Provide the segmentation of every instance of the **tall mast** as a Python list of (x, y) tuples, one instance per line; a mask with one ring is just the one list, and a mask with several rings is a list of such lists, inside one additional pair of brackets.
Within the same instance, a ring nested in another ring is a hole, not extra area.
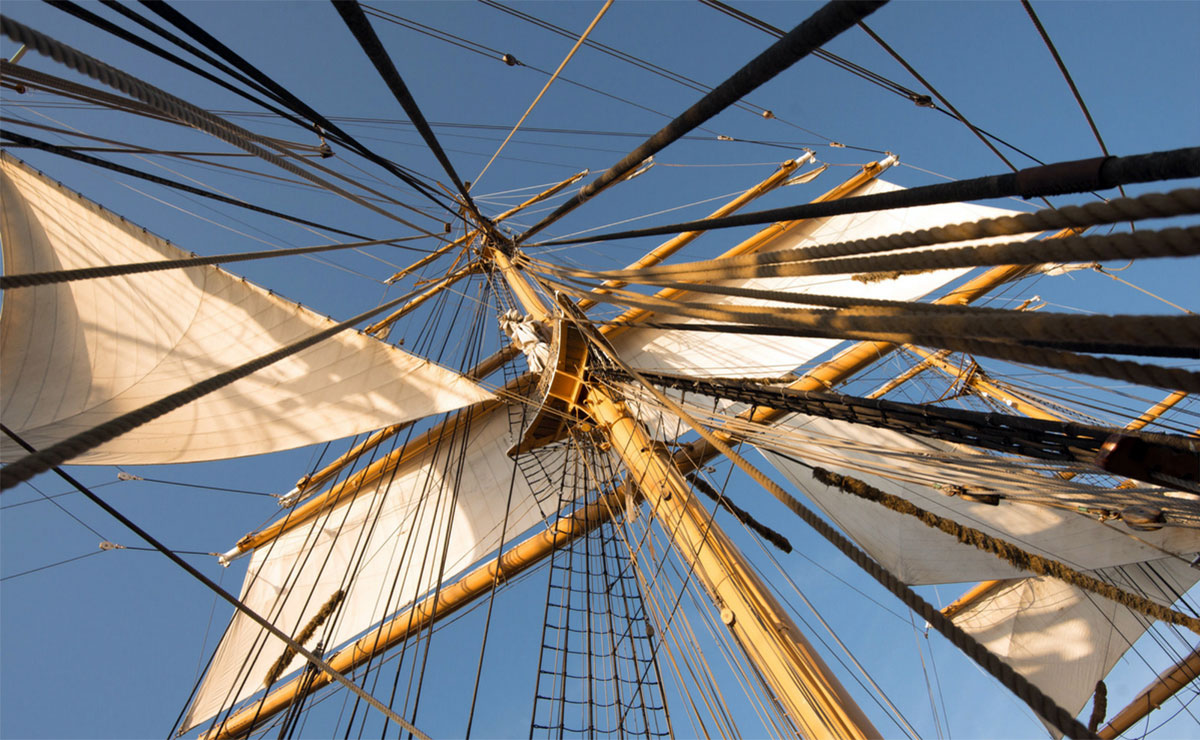
[[(863, 738), (880, 736), (875, 729), (737, 548), (693, 495), (692, 489), (675, 463), (622, 401), (585, 377), (579, 407), (585, 410), (622, 462), (630, 479), (645, 498), (651, 515), (656, 518), (691, 571), (695, 573), (746, 657), (752, 662), (802, 736), (813, 738)], [(490, 255), (529, 314), (539, 318), (550, 315), (526, 275), (515, 266), (509, 254), (494, 245)], [(582, 366), (567, 371), (576, 376), (582, 375)]]

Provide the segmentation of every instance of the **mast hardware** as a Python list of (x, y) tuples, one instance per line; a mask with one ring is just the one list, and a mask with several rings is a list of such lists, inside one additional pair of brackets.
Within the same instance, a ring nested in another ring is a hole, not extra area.
[(1170, 487), (1200, 493), (1200, 453), (1193, 442), (1190, 450), (1156, 445), (1140, 437), (1128, 434), (1114, 434), (1106, 440), (1095, 461), (1102, 469), (1127, 478), (1151, 482)]
[[(538, 409), (524, 429), (520, 441), (508, 451), (508, 455), (515, 456), (564, 439), (571, 428), (587, 416), (578, 405), (585, 387), (584, 376), (588, 355), (588, 342), (582, 333), (566, 317), (560, 316), (552, 320), (553, 329), (546, 359), (546, 366), (530, 400)], [(514, 342), (518, 341), (516, 333), (529, 324), (522, 323), (513, 329)], [(522, 345), (522, 351), (537, 352), (538, 348), (527, 349)]]

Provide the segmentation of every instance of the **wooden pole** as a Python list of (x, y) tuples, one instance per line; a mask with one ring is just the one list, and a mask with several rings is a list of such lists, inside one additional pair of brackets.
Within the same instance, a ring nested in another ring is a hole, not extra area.
[[(798, 158), (783, 162), (770, 177), (710, 214), (707, 218), (717, 218), (732, 214), (753, 200), (781, 185), (797, 169), (814, 158), (810, 152)], [(693, 231), (682, 233), (664, 243), (624, 269), (635, 269), (657, 265), (686, 246), (706, 232)], [(626, 281), (608, 280), (603, 283), (603, 287), (594, 290), (595, 293), (608, 293), (604, 288), (618, 288), (627, 285)], [(586, 310), (596, 305), (596, 301), (585, 297), (576, 304), (580, 310)]]
[[(438, 249), (393, 275), (386, 282), (390, 285), (426, 265), (455, 248), (466, 244), (480, 233), (478, 229), (469, 232), (462, 237)], [(492, 220), (492, 224), (498, 223), (525, 208), (552, 196), (586, 176), (589, 172), (585, 170), (541, 192), (522, 203), (498, 215)]]
[(735, 640), (769, 687), (799, 732), (805, 738), (851, 739), (881, 736), (746, 561), (704, 508), (695, 500), (691, 488), (670, 456), (660, 450), (625, 406), (598, 387), (590, 387), (583, 404), (600, 429), (604, 430), (652, 513), (673, 542), (678, 553), (701, 582)]
[(1116, 715), (1097, 735), (1103, 740), (1112, 740), (1141, 720), (1152, 711), (1158, 708), (1169, 698), (1200, 676), (1200, 645), (1180, 662), (1164, 671), (1153, 681), (1127, 706)]
[[(294, 511), (279, 523), (259, 532), (245, 535), (234, 548), (221, 557), (224, 564), (307, 520), (327, 507), (354, 497), (356, 491), (347, 483), (304, 504), (305, 509)], [(317, 473), (300, 480), (294, 489), (280, 500), (285, 505), (290, 505), (306, 492), (329, 480), (347, 464), (411, 424), (401, 424), (388, 427), (372, 435), (367, 441), (344, 454)], [(721, 215), (728, 215), (781, 184), (802, 162), (812, 159), (810, 155), (782, 163), (776, 172), (716, 212)], [(844, 196), (894, 163), (894, 158), (868, 165), (858, 174), (817, 199), (828, 200)], [(474, 379), (481, 379), (498, 369), (518, 354), (519, 350), (513, 345), (509, 345), (468, 371), (466, 375)], [(684, 234), (663, 244), (628, 267), (656, 264), (695, 239)], [(518, 206), (496, 217), (497, 222), (526, 206), (551, 195), (581, 178), (587, 172), (574, 176)], [(375, 480), (387, 470), (381, 461), (374, 464), (371, 472), (355, 479), (357, 485), (366, 485), (365, 480)], [(425, 264), (437, 255), (430, 254), (391, 278), (395, 281)], [(429, 441), (428, 435), (409, 444), (424, 449)], [(397, 457), (389, 456), (397, 464), (412, 457), (402, 452)], [(537, 304), (541, 302), (525, 282), (522, 290), (527, 291)], [(778, 224), (763, 231), (778, 234)], [(497, 405), (488, 402), (488, 411)], [(474, 412), (464, 409), (460, 414)], [(441, 253), (447, 251), (453, 244), (443, 249)], [(453, 428), (437, 427), (448, 431)]]
[[(880, 735), (757, 575), (707, 511), (694, 499), (691, 487), (671, 457), (655, 441), (624, 404), (599, 385), (588, 384), (580, 403), (624, 464), (631, 484), (646, 499), (650, 512), (672, 540), (678, 554), (699, 579), (734, 637), (803, 737), (832, 740), (859, 740)], [(520, 272), (507, 254), (495, 249), (493, 256), (525, 310), (532, 316), (549, 316), (531, 282), (537, 279)], [(569, 369), (572, 375), (582, 375), (584, 367)]]
[[(350, 645), (327, 658), (327, 664), (344, 675), (358, 668), (379, 653), (397, 645), (426, 628), (433, 622), (452, 614), (491, 590), (495, 582), (509, 579), (532, 567), (564, 545), (585, 535), (612, 518), (612, 512), (624, 510), (626, 496), (620, 490), (559, 519), (552, 527), (535, 535), (513, 547), (498, 558), (470, 572), (454, 583), (442, 588), (436, 599), (430, 595)], [(289, 680), (259, 700), (233, 714), (212, 732), (199, 736), (205, 740), (241, 737), (294, 703), (330, 684), (333, 680), (328, 674), (318, 673), (305, 685), (303, 674)]]
[[(895, 157), (890, 155), (881, 161), (867, 164), (859, 172), (834, 188), (811, 201), (817, 203), (836, 200), (849, 195), (884, 172), (899, 160)], [(718, 259), (732, 257), (756, 252), (804, 224), (804, 220), (775, 223), (721, 254)], [(633, 323), (646, 320), (653, 312), (646, 309), (630, 309), (619, 315), (614, 321), (628, 323)], [(654, 294), (656, 298), (667, 300), (675, 300), (687, 294), (686, 290), (671, 288), (665, 288)], [(611, 340), (628, 330), (628, 326), (606, 326), (601, 327), (601, 331)]]

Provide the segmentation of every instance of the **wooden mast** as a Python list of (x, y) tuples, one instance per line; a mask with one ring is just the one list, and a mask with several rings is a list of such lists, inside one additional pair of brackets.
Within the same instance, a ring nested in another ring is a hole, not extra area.
[[(586, 383), (580, 404), (621, 459), (632, 482), (647, 501), (649, 510), (671, 539), (678, 553), (700, 580), (744, 654), (752, 662), (803, 737), (852, 740), (880, 735), (745, 559), (693, 495), (692, 489), (670, 455), (662, 449), (623, 403), (598, 384)], [(503, 250), (494, 247), (491, 255), (530, 316), (550, 315), (530, 282)]]
[[(430, 430), (401, 449), (391, 453), (332, 489), (309, 499), (284, 519), (264, 529), (245, 535), (232, 549), (221, 556), (221, 562), (225, 565), (286, 531), (299, 525), (329, 507), (354, 497), (358, 489), (377, 479), (387, 471), (435, 443), (441, 434), (454, 430), (447, 422)], [(330, 479), (347, 464), (409, 425), (401, 424), (385, 428), (315, 473), (300, 480), (295, 488), (281, 499), (281, 505), (289, 506), (308, 491)], [(729, 215), (755, 199), (779, 186), (809, 157), (805, 156), (782, 163), (775, 173), (709, 216)], [(880, 174), (896, 161), (893, 156), (880, 162), (868, 164), (852, 177), (812, 202), (820, 202), (843, 197)], [(669, 240), (630, 266), (656, 264), (693, 241), (700, 232), (690, 232)], [(467, 376), (476, 379), (486, 377), (519, 353), (514, 345), (509, 345), (467, 372)], [(727, 253), (743, 253), (751, 244), (765, 244), (764, 235), (776, 236), (797, 222), (775, 224)], [(578, 174), (497, 217), (495, 221), (558, 191), (582, 177)], [(500, 401), (489, 401), (458, 413), (474, 417), (499, 407)], [(393, 280), (411, 272), (427, 261), (426, 257), (393, 276)], [(506, 386), (503, 392), (517, 389)], [(605, 326), (602, 331), (618, 328)]]
[[(679, 537), (681, 553), (696, 552), (705, 562), (696, 565), (718, 603), (726, 606), (723, 614), (736, 638), (763, 672), (796, 723), (814, 736), (859, 737), (877, 734), (794, 626), (779, 628), (788, 618), (723, 534), (712, 525), (708, 513), (691, 502), (691, 491), (676, 463), (649, 443), (649, 438), (620, 401), (592, 388), (582, 403), (606, 430), (631, 471), (641, 471), (638, 477), (654, 512), (671, 518)], [(871, 364), (896, 345), (864, 341), (796, 384), (827, 387)], [(1025, 268), (998, 267), (970, 282), (938, 302), (960, 304), (972, 302), (990, 289), (1023, 273)], [(536, 292), (502, 252), (493, 250), (492, 255), (532, 315), (548, 316)], [(865, 167), (861, 173), (817, 199), (830, 200), (849, 194), (891, 165), (891, 159)], [(756, 250), (796, 224), (776, 224), (729, 251), (738, 254)], [(444, 600), (435, 605), (415, 605), (406, 615), (421, 613), (421, 620), (435, 620), (457, 608)], [(381, 635), (385, 628), (388, 640), (378, 640), (371, 654), (395, 644), (409, 635), (392, 620), (371, 635)], [(255, 704), (249, 708), (263, 717), (300, 697), (286, 686), (270, 695), (272, 704), (284, 702), (274, 709)], [(511, 575), (506, 565), (494, 562), (472, 573), (468, 583), (481, 582), (482, 573)], [(795, 684), (795, 676), (804, 674), (811, 685), (798, 697), (778, 688), (777, 683)], [(343, 497), (348, 486), (309, 502), (315, 513)], [(268, 529), (238, 543), (247, 550), (266, 541), (279, 532)], [(516, 560), (527, 567), (538, 557), (535, 543), (532, 550), (521, 550)], [(482, 591), (466, 585), (454, 593), (465, 603)], [(434, 428), (421, 442), (431, 443), (446, 430)], [(813, 710), (813, 696), (830, 705)], [(301, 510), (293, 512), (292, 521), (308, 519)], [(364, 645), (361, 641), (354, 646), (362, 661)], [(696, 464), (694, 457), (683, 461), (689, 470)], [(797, 660), (805, 664), (802, 672), (794, 668)], [(409, 450), (401, 456), (406, 459), (418, 450)], [(769, 645), (766, 656), (757, 648)]]

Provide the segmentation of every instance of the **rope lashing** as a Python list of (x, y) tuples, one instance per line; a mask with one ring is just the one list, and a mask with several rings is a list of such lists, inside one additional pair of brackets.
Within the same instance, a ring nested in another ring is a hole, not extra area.
[[(337, 590), (323, 605), (317, 613), (313, 615), (300, 632), (295, 635), (294, 639), (295, 643), (302, 645), (308, 642), (319, 628), (333, 613), (345, 597), (345, 590)], [(296, 650), (289, 644), (280, 656), (272, 665), (266, 674), (262, 685), (268, 688), (277, 681), (287, 667), (297, 655)]]
[(872, 501), (898, 513), (918, 519), (929, 527), (953, 536), (961, 543), (991, 554), (1019, 569), (1040, 575), (1052, 577), (1067, 584), (1101, 596), (1157, 620), (1185, 627), (1200, 634), (1200, 619), (1182, 613), (1078, 571), (1058, 561), (1031, 553), (1007, 541), (922, 509), (906, 499), (887, 493), (853, 477), (841, 475), (818, 467), (812, 470), (813, 478), (823, 484), (865, 500)]
[(700, 492), (723, 507), (739, 521), (784, 553), (791, 553), (793, 548), (790, 542), (783, 535), (758, 521), (749, 513), (735, 504), (723, 493), (719, 492), (701, 477), (695, 474), (687, 475), (687, 480)]

